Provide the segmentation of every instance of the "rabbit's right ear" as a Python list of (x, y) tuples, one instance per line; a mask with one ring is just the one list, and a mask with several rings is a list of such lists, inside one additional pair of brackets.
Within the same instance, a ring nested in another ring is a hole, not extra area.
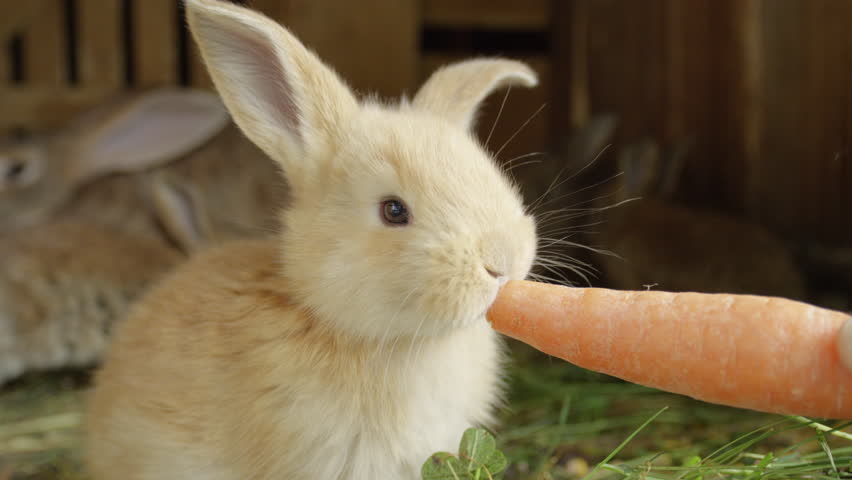
[(199, 147), (221, 131), (229, 122), (228, 113), (215, 94), (193, 90), (169, 89), (164, 88), (147, 92), (108, 111), (93, 122), (89, 122), (70, 138), (69, 155), (64, 174), (73, 183), (79, 183), (108, 173), (130, 173), (143, 171), (172, 161)]
[(526, 64), (518, 61), (500, 58), (484, 58), (462, 61), (446, 66), (434, 72), (419, 90), (412, 101), (414, 107), (432, 112), (466, 129), (473, 129), (480, 104), (485, 98), (498, 89), (510, 86), (534, 87), (539, 83), (536, 73)]
[(283, 27), (259, 13), (220, 0), (186, 0), (187, 16), (190, 28), (214, 83), (236, 122), (248, 138), (282, 166), (288, 177), (299, 176), (314, 171), (315, 163), (338, 142), (338, 131), (359, 108), (356, 98), (339, 77)]

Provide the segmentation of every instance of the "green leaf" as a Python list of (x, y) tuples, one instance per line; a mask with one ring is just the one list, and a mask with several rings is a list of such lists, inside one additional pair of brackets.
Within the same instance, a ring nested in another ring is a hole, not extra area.
[(425, 462), (421, 470), (421, 476), (423, 480), (482, 480), (494, 478), (506, 468), (507, 464), (506, 458), (496, 447), (496, 442), (493, 436), (485, 430), (472, 428), (465, 431), (460, 443), (458, 456), (445, 452), (440, 452), (433, 455)]
[(495, 439), (490, 433), (483, 429), (479, 429), (469, 428), (464, 434), (460, 443), (459, 452), (459, 456), (465, 463), (466, 471), (473, 474), (478, 470), (487, 470), (482, 472), (479, 478), (488, 478), (487, 472), (493, 477), (504, 470), (507, 465), (506, 457), (497, 449)]
[(465, 474), (462, 462), (455, 455), (445, 452), (438, 452), (430, 457), (423, 465), (421, 469), (421, 476), (423, 480), (461, 480), (469, 477)]

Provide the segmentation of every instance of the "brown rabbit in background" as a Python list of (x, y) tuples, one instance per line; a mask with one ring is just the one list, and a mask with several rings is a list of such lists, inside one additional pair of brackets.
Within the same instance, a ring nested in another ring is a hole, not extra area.
[(29, 371), (68, 367), (90, 367), (100, 359), (114, 322), (149, 284), (185, 258), (179, 251), (164, 243), (93, 223), (59, 221), (29, 228), (0, 240), (0, 384)]
[(610, 286), (620, 289), (658, 288), (662, 290), (719, 293), (745, 293), (803, 299), (806, 293), (803, 278), (794, 262), (793, 254), (779, 239), (759, 225), (718, 213), (679, 206), (672, 202), (671, 197), (680, 175), (686, 152), (684, 148), (662, 154), (655, 143), (646, 141), (624, 148), (620, 153), (618, 163), (622, 174), (614, 187), (614, 201), (634, 200), (603, 212), (600, 243), (618, 256), (602, 256), (601, 261), (604, 273)]
[(131, 302), (156, 279), (185, 259), (185, 254), (227, 239), (262, 236), (275, 231), (276, 207), (283, 202), (286, 189), (277, 172), (277, 166), (235, 129), (215, 94), (163, 89), (121, 98), (87, 113), (59, 132), (7, 146), (0, 154), (0, 167), (6, 172), (0, 193), (1, 227), (0, 239), (0, 383), (30, 370), (93, 365), (100, 357), (112, 326)]
[(277, 177), (277, 167), (231, 123), (227, 113), (216, 95), (200, 91), (165, 88), (136, 94), (126, 94), (84, 113), (63, 129), (23, 140), (0, 144), (0, 234), (58, 218), (91, 221), (147, 236), (162, 238), (158, 216), (171, 213), (150, 209), (152, 192), (156, 205), (167, 206), (173, 202), (156, 199), (164, 190), (155, 185), (160, 181), (179, 188), (182, 194), (199, 195), (208, 207), (212, 229), (220, 236), (274, 231), (276, 211), (268, 205), (283, 198), (286, 188)]

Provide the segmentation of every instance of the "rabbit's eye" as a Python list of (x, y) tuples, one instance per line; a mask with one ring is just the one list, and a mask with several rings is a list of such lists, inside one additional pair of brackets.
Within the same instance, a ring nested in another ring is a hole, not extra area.
[(9, 166), (6, 172), (6, 180), (11, 181), (16, 181), (21, 177), (25, 170), (25, 166), (23, 162), (15, 162)]
[(402, 226), (409, 223), (410, 215), (408, 210), (404, 203), (400, 200), (395, 198), (391, 198), (381, 202), (380, 207), (380, 212), (385, 223), (386, 224), (392, 226)]

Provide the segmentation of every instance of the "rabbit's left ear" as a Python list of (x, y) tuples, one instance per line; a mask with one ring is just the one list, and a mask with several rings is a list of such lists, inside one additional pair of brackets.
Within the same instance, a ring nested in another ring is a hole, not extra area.
[(498, 58), (488, 58), (463, 61), (443, 67), (435, 72), (431, 76), (420, 89), (412, 101), (414, 107), (435, 113), (466, 129), (474, 128), (476, 115), (483, 100), (496, 90), (510, 86), (534, 87), (539, 83), (536, 73), (526, 64), (518, 61)]

